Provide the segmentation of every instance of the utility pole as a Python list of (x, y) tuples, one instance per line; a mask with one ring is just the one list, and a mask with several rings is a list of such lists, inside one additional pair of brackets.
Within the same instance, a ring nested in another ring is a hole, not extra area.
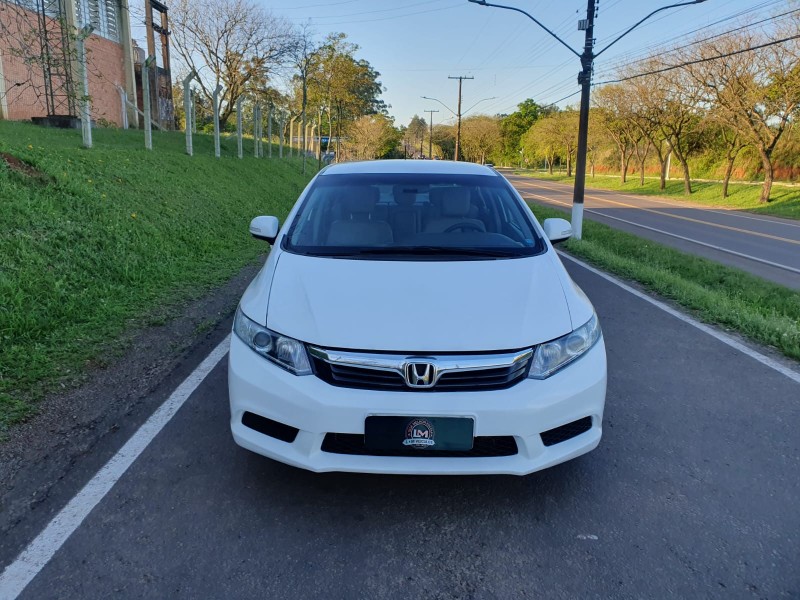
[(572, 219), (571, 224), (577, 240), (582, 238), (582, 224), (584, 208), (584, 200), (588, 138), (589, 111), (591, 84), (594, 56), (594, 41), (593, 31), (599, 0), (587, 0), (587, 20), (579, 22), (579, 29), (585, 29), (585, 37), (584, 50), (580, 57), (582, 68), (578, 76), (578, 82), (581, 86), (581, 98), (579, 118), (578, 145), (577, 149), (575, 183), (573, 194)]
[(440, 111), (437, 109), (429, 109), (422, 112), (430, 114), (429, 126), (430, 130), (429, 137), (429, 159), (432, 159), (433, 155), (432, 154), (432, 146), (433, 124), (433, 113), (437, 113)]
[(461, 124), (462, 86), (462, 82), (466, 79), (471, 80), (475, 78), (471, 76), (456, 76), (458, 77), (448, 76), (448, 79), (457, 79), (459, 82), (457, 112), (457, 131), (454, 160), (459, 162), (460, 154)]
[[(708, 0), (689, 0), (663, 6), (654, 10), (628, 28), (599, 51), (594, 52), (594, 44), (593, 29), (599, 0), (587, 0), (587, 19), (579, 21), (578, 29), (586, 32), (583, 52), (579, 53), (531, 14), (520, 8), (496, 4), (485, 0), (467, 0), (471, 3), (513, 11), (523, 14), (539, 26), (581, 60), (581, 70), (578, 76), (578, 82), (581, 87), (581, 102), (579, 118), (579, 135), (576, 166), (576, 176), (573, 199), (572, 222), (573, 234), (576, 239), (580, 240), (582, 236), (582, 226), (585, 185), (585, 175), (589, 113), (589, 104), (593, 63), (596, 58), (629, 33), (657, 13), (669, 9), (703, 3)], [(455, 152), (458, 153), (458, 141)]]

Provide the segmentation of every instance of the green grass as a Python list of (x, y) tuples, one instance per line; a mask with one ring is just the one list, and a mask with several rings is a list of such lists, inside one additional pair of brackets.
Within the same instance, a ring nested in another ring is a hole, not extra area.
[[(762, 186), (758, 185), (730, 183), (729, 188), (729, 198), (722, 199), (722, 184), (713, 182), (693, 181), (691, 197), (684, 195), (683, 179), (673, 179), (666, 182), (666, 190), (659, 190), (659, 179), (646, 178), (644, 186), (639, 186), (639, 176), (630, 175), (624, 185), (619, 177), (598, 175), (593, 178), (587, 176), (586, 183), (587, 189), (592, 188), (621, 191), (628, 194), (665, 197), (672, 200), (685, 201), (716, 207), (741, 210), (757, 214), (761, 214), (793, 219), (800, 219), (800, 187), (787, 186), (776, 184), (772, 187), (770, 203), (764, 204), (758, 202)], [(573, 184), (575, 179), (562, 174), (555, 174), (551, 176), (547, 173), (538, 171), (534, 172), (516, 170), (516, 174), (547, 180)]]
[(27, 124), (0, 121), (0, 153), (11, 154), (39, 172), (28, 175), (10, 167), (0, 158), (0, 402), (0, 432), (31, 415), (39, 399), (63, 383), (73, 383), (91, 366), (118, 352), (121, 344), (138, 327), (165, 322), (166, 313), (226, 280), (267, 250), (265, 243), (251, 239), (247, 230), (250, 219), (257, 214), (273, 214), (284, 217), (309, 178), (300, 174), (299, 160), (236, 159), (236, 140), (222, 140), (222, 159), (214, 159), (212, 137), (195, 135), (193, 158), (184, 154), (184, 134), (177, 132), (153, 132), (153, 152), (144, 150), (142, 131), (94, 130), (94, 149), (82, 149), (80, 131), (44, 129)]
[[(583, 221), (583, 240), (570, 240), (562, 246), (566, 251), (604, 270), (639, 283), (647, 289), (684, 307), (701, 320), (733, 330), (759, 343), (774, 347), (788, 357), (800, 361), (800, 293), (712, 261), (684, 253), (592, 221)], [(540, 220), (551, 217), (564, 217), (564, 212), (531, 203), (531, 208)]]

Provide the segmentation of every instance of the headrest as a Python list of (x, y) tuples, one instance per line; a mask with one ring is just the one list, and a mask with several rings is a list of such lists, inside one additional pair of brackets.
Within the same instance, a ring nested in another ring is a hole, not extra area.
[(465, 187), (455, 187), (453, 188), (448, 188), (444, 191), (442, 199), (442, 216), (453, 217), (465, 216), (469, 213), (470, 205), (470, 190)]
[(438, 208), (441, 207), (442, 198), (447, 188), (439, 187), (432, 187), (429, 192), (430, 203)]
[(367, 186), (369, 187), (359, 186), (350, 189), (344, 199), (343, 207), (346, 214), (368, 214), (373, 210), (379, 199), (379, 191), (376, 187)]
[(418, 191), (416, 187), (402, 184), (398, 184), (393, 187), (393, 194), (395, 202), (400, 206), (407, 207), (412, 206), (416, 201)]

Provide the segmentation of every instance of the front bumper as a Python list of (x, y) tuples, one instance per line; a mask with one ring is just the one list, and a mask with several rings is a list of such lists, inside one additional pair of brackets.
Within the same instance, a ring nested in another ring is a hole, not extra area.
[[(370, 391), (331, 386), (313, 375), (297, 377), (258, 356), (234, 334), (231, 339), (228, 375), (232, 431), (235, 442), (244, 448), (287, 464), (317, 472), (336, 471), (395, 474), (528, 474), (571, 459), (594, 449), (600, 442), (606, 390), (606, 355), (602, 339), (580, 359), (546, 380), (527, 379), (506, 390), (482, 392), (449, 392), (435, 393)], [(518, 449), (517, 455), (492, 457), (393, 457), (338, 454), (322, 451), (321, 446), (327, 432), (363, 434), (366, 416), (375, 415), (473, 417), (475, 424), (475, 436), (514, 436)], [(242, 425), (242, 416), (246, 411), (300, 429), (293, 443), (285, 442)], [(545, 446), (539, 434), (585, 417), (592, 417), (592, 426), (588, 431), (555, 445)]]

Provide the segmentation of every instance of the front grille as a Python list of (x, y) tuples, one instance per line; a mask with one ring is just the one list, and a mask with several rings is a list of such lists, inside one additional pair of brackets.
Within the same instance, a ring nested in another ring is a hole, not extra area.
[(409, 448), (394, 450), (375, 450), (366, 448), (364, 444), (364, 435), (360, 434), (327, 433), (325, 437), (321, 448), (323, 452), (338, 454), (366, 456), (397, 457), (416, 457), (420, 458), (431, 457), (494, 457), (513, 456), (519, 452), (514, 436), (486, 436), (474, 438), (473, 449), (465, 451), (430, 450), (420, 450)]
[(541, 437), (542, 441), (545, 446), (551, 446), (573, 438), (590, 430), (592, 425), (592, 417), (586, 417), (561, 426), (541, 433)]
[(509, 366), (494, 368), (444, 372), (433, 388), (414, 388), (407, 386), (404, 377), (396, 371), (374, 369), (369, 367), (331, 363), (319, 357), (311, 355), (315, 375), (333, 386), (370, 390), (431, 392), (466, 391), (489, 391), (509, 388), (525, 378), (529, 367), (530, 357), (522, 359)]
[(290, 426), (250, 412), (245, 412), (242, 417), (242, 424), (247, 427), (266, 435), (288, 443), (293, 443), (299, 431), (298, 429)]
[(336, 386), (363, 389), (388, 390), (402, 391), (408, 389), (403, 378), (399, 373), (352, 366), (331, 364), (315, 357), (313, 361), (315, 374), (326, 382)]

